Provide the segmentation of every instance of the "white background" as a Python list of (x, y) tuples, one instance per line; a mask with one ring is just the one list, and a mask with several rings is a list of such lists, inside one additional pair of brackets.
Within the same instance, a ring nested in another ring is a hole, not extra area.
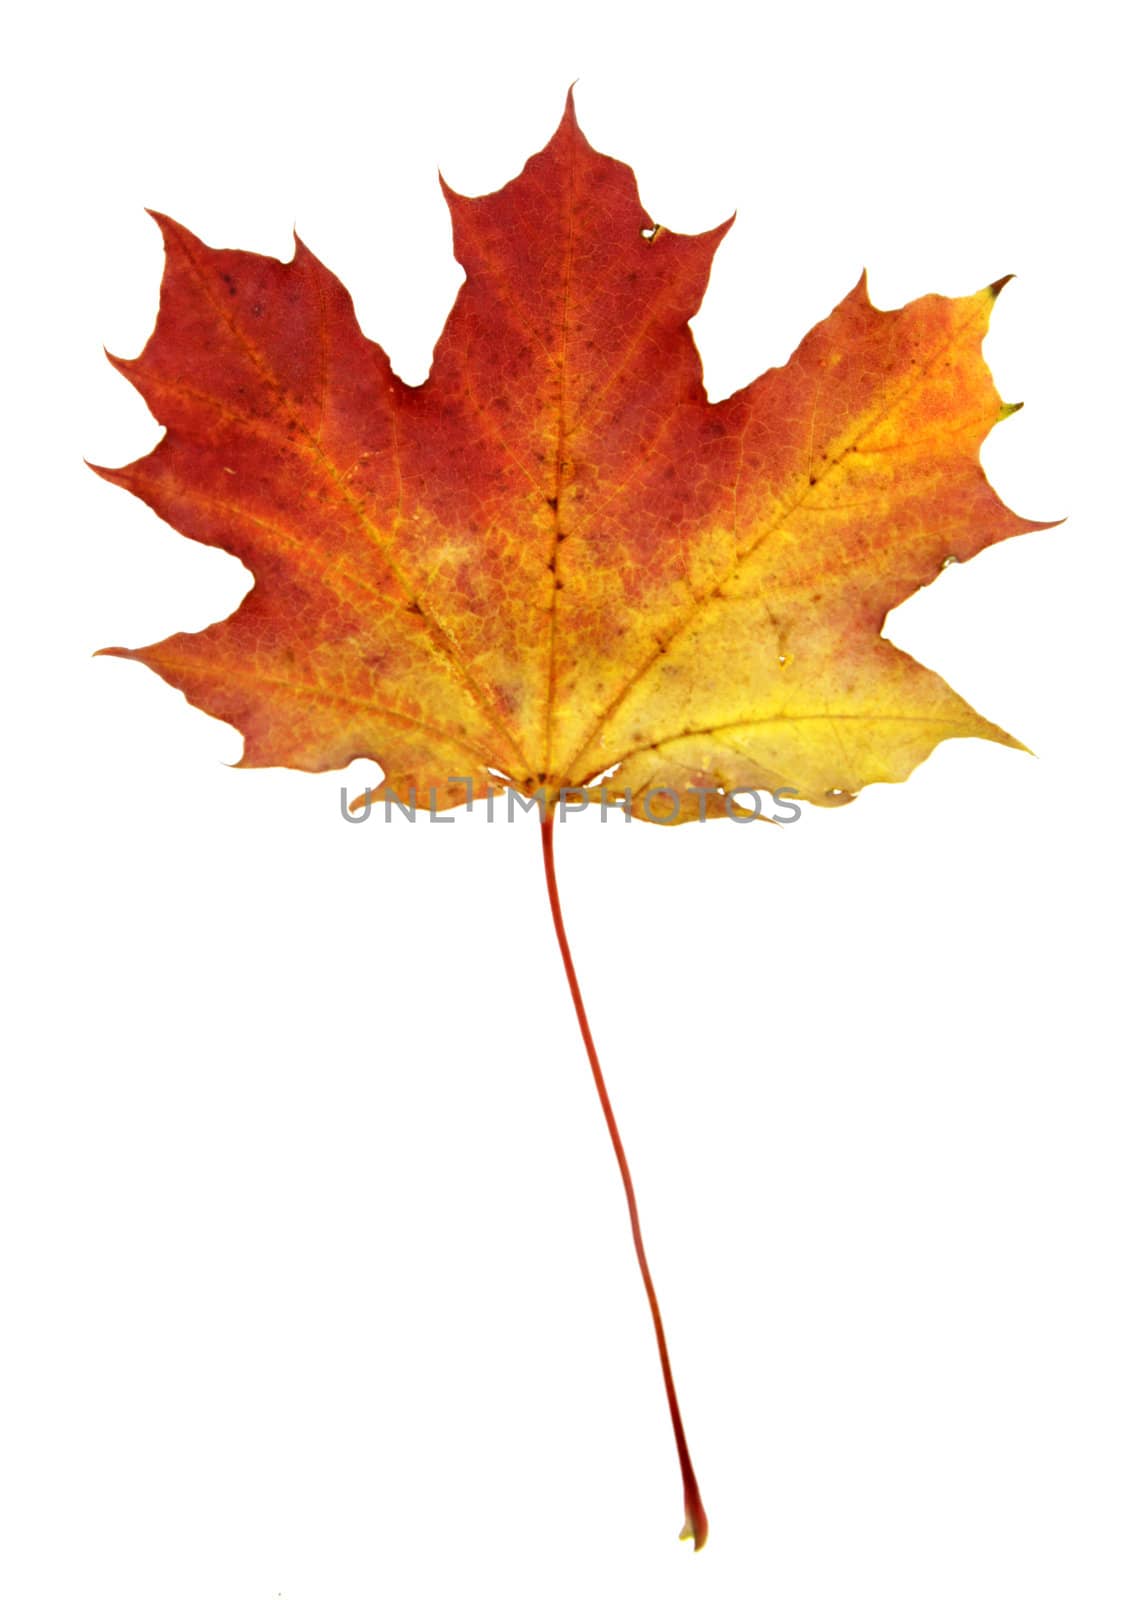
[[(1126, 1600), (1133, 1591), (1129, 1065), (1124, 1049), (1128, 714), (1121, 696), (1129, 612), (1127, 191), (1118, 161), (1121, 48), (1096, 6), (684, 6), (204, 4), (22, 8), (8, 64), (5, 441), (9, 1006), (2, 1144), (4, 1594), (18, 1600), (576, 1599)], [(646, 208), (669, 228), (699, 230), (738, 210), (695, 328), (713, 398), (782, 360), (867, 267), (877, 303), (971, 290), (1014, 270), (985, 348), (1004, 398), (1028, 403), (984, 448), (989, 476), (1017, 512), (1070, 520), (954, 567), (890, 619), (889, 634), (1038, 754), (953, 741), (905, 783), (781, 830), (720, 824), (674, 830), (572, 820), (559, 839), (565, 913), (630, 1155), (713, 1535), (701, 1555), (678, 1543), (680, 1483), (620, 1191), (551, 936), (533, 825), (344, 825), (337, 775), (231, 771), (241, 740), (139, 667), (90, 653), (207, 625), (234, 608), (247, 579), (235, 561), (182, 539), (80, 462), (124, 463), (151, 447), (159, 429), (99, 349), (136, 354), (153, 323), (162, 255), (145, 204), (168, 211), (215, 244), (289, 255), (291, 225), (353, 291), (363, 327), (419, 382), (459, 280), (435, 169), (468, 193), (499, 187), (548, 139), (575, 76), (579, 117), (593, 144), (635, 165)]]

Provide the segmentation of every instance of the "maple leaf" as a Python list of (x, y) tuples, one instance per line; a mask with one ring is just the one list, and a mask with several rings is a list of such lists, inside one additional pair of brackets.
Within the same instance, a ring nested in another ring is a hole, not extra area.
[[(879, 632), (889, 611), (951, 562), (1042, 524), (1014, 516), (991, 489), (978, 462), (983, 437), (1006, 414), (980, 352), (1000, 282), (962, 299), (929, 295), (893, 312), (873, 307), (863, 278), (783, 365), (722, 402), (708, 403), (689, 321), (700, 305), (715, 250), (731, 224), (691, 237), (657, 227), (642, 209), (631, 170), (588, 146), (569, 102), (552, 141), (500, 192), (471, 200), (446, 187), (457, 257), (467, 272), (423, 386), (406, 386), (358, 327), (347, 291), (297, 238), (291, 262), (207, 246), (161, 215), (167, 258), (156, 330), (136, 361), (114, 359), (167, 430), (151, 454), (120, 470), (97, 468), (190, 537), (238, 555), (256, 581), (235, 614), (201, 632), (114, 654), (139, 660), (245, 736), (242, 765), (328, 770), (367, 756), (382, 764), (385, 789), (403, 801), (430, 790), (441, 808), (508, 786), (551, 802), (543, 827), (548, 888), (568, 978), (623, 1177), (655, 1326), (685, 1484), (686, 1530), (700, 1546), (708, 1528), (691, 1468), (629, 1177), (562, 926), (550, 839), (555, 797), (607, 774), (636, 814), (658, 821), (723, 816), (733, 791), (790, 789), (817, 806), (843, 803), (868, 783), (902, 781), (942, 739), (968, 735), (1017, 744)], [(670, 812), (644, 803), (658, 789), (672, 790)]]

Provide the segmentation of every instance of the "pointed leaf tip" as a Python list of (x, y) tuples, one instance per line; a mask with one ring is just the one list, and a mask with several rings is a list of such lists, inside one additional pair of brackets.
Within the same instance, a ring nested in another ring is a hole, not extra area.
[(129, 379), (129, 370), (138, 364), (138, 357), (129, 358), (120, 356), (111, 351), (103, 345), (103, 354), (108, 363), (118, 372)]
[(548, 145), (552, 145), (561, 140), (569, 140), (576, 141), (588, 147), (589, 143), (582, 131), (578, 119), (574, 92), (577, 79), (568, 89), (561, 118)]
[(988, 292), (994, 300), (997, 298), (1005, 286), (1015, 277), (1015, 273), (1008, 273), (988, 286)]

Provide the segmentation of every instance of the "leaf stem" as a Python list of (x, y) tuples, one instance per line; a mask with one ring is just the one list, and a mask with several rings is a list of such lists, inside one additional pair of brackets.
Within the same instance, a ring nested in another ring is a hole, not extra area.
[(645, 1252), (634, 1189), (629, 1166), (610, 1101), (584, 1005), (564, 925), (557, 884), (553, 847), (554, 803), (547, 804), (541, 825), (544, 866), (550, 907), (563, 964), (595, 1084), (624, 1187), (636, 1255), (652, 1317), (684, 1489), (685, 1522), (680, 1538), (693, 1538), (695, 1550), (699, 1550), (707, 1539), (708, 1523), (687, 1444), (671, 1368), (659, 1304)]

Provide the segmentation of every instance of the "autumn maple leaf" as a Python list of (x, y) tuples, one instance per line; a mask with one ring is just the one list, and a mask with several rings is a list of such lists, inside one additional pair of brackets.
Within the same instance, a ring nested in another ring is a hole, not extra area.
[(358, 327), (348, 293), (297, 239), (292, 262), (209, 248), (163, 216), (166, 262), (156, 331), (136, 361), (115, 360), (167, 431), (149, 456), (102, 476), (129, 489), (187, 536), (237, 554), (256, 581), (235, 614), (203, 631), (117, 654), (143, 661), (205, 711), (233, 723), (245, 737), (242, 766), (278, 765), (322, 772), (367, 756), (382, 764), (385, 790), (405, 803), (426, 792), (443, 808), (507, 787), (546, 799), (543, 835), (548, 887), (569, 981), (626, 1187), (638, 1256), (651, 1305), (685, 1484), (686, 1531), (701, 1545), (708, 1529), (687, 1450), (628, 1172), (562, 928), (551, 844), (555, 800), (567, 789), (587, 791), (603, 773), (635, 814), (657, 822), (724, 816), (736, 791), (789, 789), (816, 805), (842, 804), (868, 783), (901, 781), (945, 738), (968, 736), (1017, 743), (879, 633), (888, 612), (952, 561), (1043, 524), (1015, 517), (989, 487), (978, 458), (989, 427), (1016, 408), (1001, 404), (980, 351), (1000, 282), (962, 299), (929, 295), (893, 312), (873, 307), (863, 279), (781, 366), (721, 403), (708, 404), (690, 326), (727, 224), (693, 237), (656, 227), (642, 209), (631, 170), (588, 146), (569, 102), (555, 137), (504, 190), (473, 200), (446, 189), (457, 256), (467, 273), (423, 386), (406, 386)]

